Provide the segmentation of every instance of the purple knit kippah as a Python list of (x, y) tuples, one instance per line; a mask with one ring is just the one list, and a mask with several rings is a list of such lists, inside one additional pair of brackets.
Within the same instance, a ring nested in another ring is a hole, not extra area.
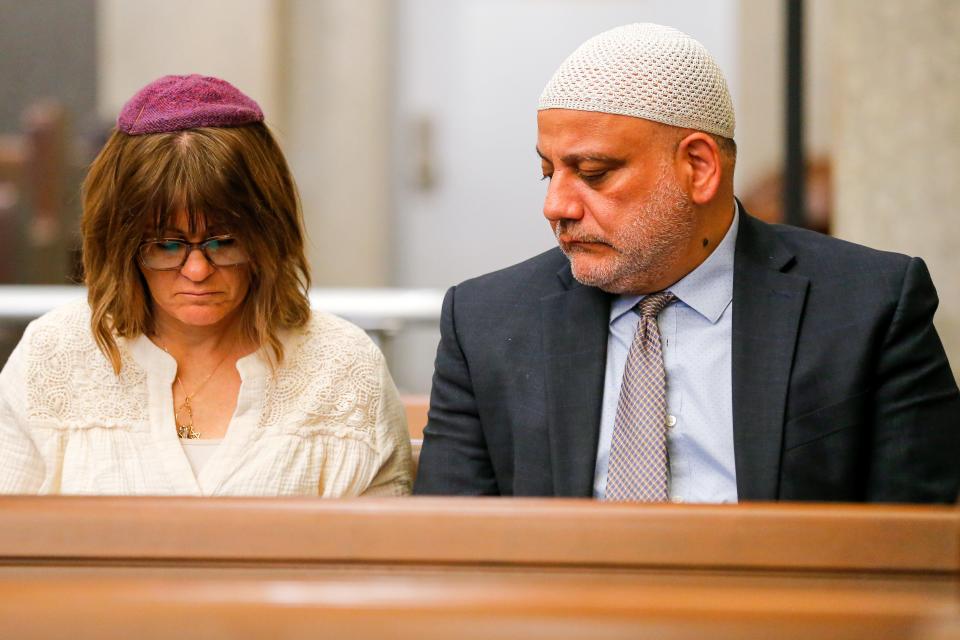
[(245, 125), (263, 121), (263, 114), (258, 104), (226, 81), (216, 78), (194, 74), (185, 76), (170, 75), (159, 78), (138, 91), (122, 108), (117, 121), (118, 130), (131, 135), (168, 132), (201, 127), (228, 127)]

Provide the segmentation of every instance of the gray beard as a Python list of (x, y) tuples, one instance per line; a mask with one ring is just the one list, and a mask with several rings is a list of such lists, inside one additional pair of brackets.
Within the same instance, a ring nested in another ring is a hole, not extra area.
[(583, 240), (600, 240), (618, 252), (601, 265), (588, 268), (577, 263), (576, 251), (568, 251), (561, 246), (570, 261), (574, 278), (583, 284), (617, 294), (649, 290), (649, 285), (660, 280), (673, 264), (677, 253), (687, 245), (695, 229), (695, 213), (689, 198), (676, 184), (664, 167), (653, 191), (645, 201), (637, 207), (631, 221), (609, 238), (603, 239), (577, 235), (575, 221), (560, 220), (554, 230), (558, 238), (564, 232)]

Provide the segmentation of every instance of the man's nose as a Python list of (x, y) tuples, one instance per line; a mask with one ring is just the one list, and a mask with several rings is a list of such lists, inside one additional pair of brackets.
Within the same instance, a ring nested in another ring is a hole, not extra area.
[(203, 281), (213, 273), (214, 268), (208, 261), (203, 252), (198, 248), (193, 248), (189, 253), (185, 262), (180, 271), (182, 275), (192, 281), (197, 282)]
[(556, 222), (566, 219), (580, 219), (583, 215), (583, 208), (572, 177), (556, 172), (550, 179), (545, 198), (543, 209), (544, 217), (551, 222)]

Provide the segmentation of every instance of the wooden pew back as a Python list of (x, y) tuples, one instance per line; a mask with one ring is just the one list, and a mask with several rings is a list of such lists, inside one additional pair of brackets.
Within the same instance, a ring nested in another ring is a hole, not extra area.
[(581, 500), (411, 498), (356, 500), (0, 497), (0, 637), (48, 637), (69, 631), (71, 637), (166, 637), (195, 632), (198, 637), (394, 637), (403, 638), (480, 637), (853, 638), (922, 638), (928, 624), (941, 631), (956, 616), (960, 570), (960, 511), (952, 508), (754, 504), (722, 506), (605, 504)]

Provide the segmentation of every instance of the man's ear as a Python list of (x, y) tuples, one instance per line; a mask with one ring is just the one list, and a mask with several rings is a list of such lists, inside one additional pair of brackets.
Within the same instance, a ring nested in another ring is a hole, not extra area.
[(724, 169), (720, 150), (715, 140), (708, 134), (697, 131), (691, 133), (681, 140), (678, 146), (675, 159), (678, 164), (679, 174), (693, 203), (700, 205), (708, 204), (715, 198), (721, 185)]

